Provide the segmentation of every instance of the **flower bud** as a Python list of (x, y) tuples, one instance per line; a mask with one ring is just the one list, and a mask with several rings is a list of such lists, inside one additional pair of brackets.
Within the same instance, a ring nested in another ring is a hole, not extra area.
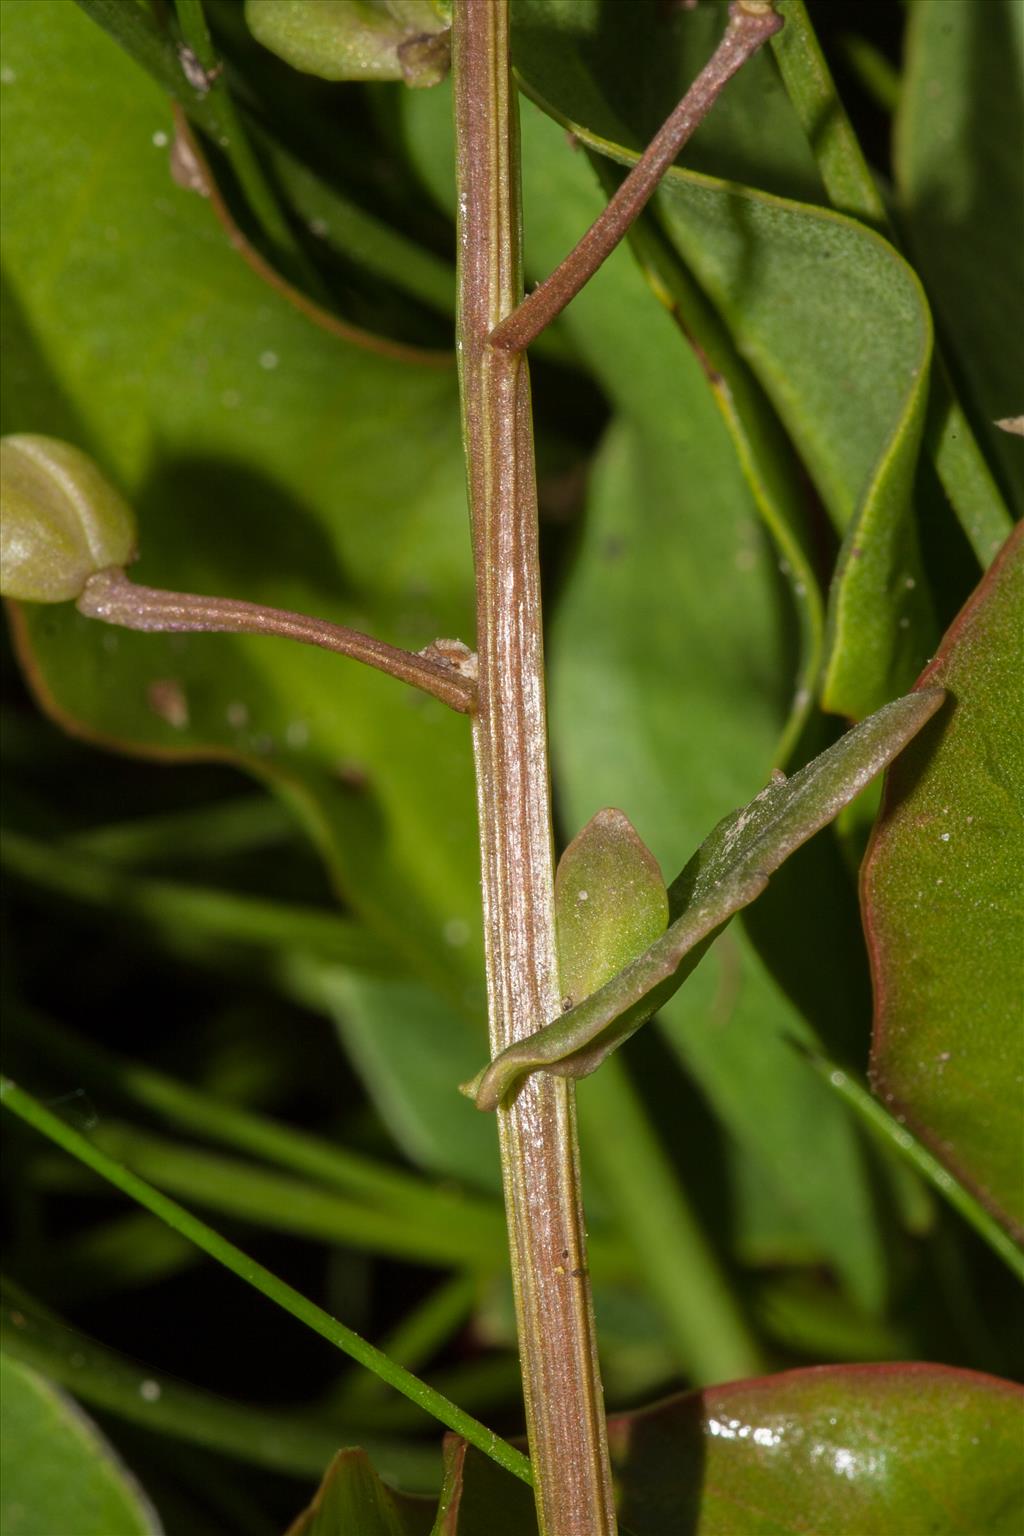
[(446, 77), (450, 62), (450, 0), (246, 0), (244, 16), (255, 39), (295, 68), (331, 80), (403, 80), (411, 88), (436, 85)]
[(77, 599), (91, 575), (107, 567), (126, 565), (136, 554), (136, 525), (132, 510), (86, 454), (69, 443), (37, 434), (19, 434), (0, 439), (0, 592), (6, 597), (37, 602), (59, 602)]

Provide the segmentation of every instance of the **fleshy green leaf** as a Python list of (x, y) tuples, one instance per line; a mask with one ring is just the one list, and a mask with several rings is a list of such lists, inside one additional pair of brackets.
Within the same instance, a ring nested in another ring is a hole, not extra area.
[[(169, 125), (165, 98), (75, 5), (15, 7), (5, 14), (6, 60), (18, 83), (1, 94), (7, 167), (4, 267), (10, 287), (2, 403), (12, 430), (46, 426), (83, 445), (108, 469), (138, 511), (143, 583), (249, 598), (353, 623), (412, 649), (472, 630), (471, 571), (453, 370), (411, 366), (352, 346), (320, 331), (258, 279), (235, 255), (207, 203), (173, 183), (159, 145)], [(22, 612), (16, 621), (20, 653), (43, 705), (61, 722), (94, 741), (161, 758), (231, 760), (271, 783), (298, 812), (358, 915), (413, 967), (451, 995), (479, 985), (479, 891), (471, 751), (467, 723), (354, 664), (276, 641), (118, 633), (57, 606)]]
[(365, 1452), (359, 1449), (346, 1449), (338, 1452), (332, 1461), (309, 1507), (288, 1529), (287, 1536), (426, 1536), (430, 1530), (435, 1500), (396, 1494), (381, 1481)]
[(1024, 286), (1021, 282), (1021, 209), (1024, 204), (1024, 162), (1021, 155), (1021, 79), (1024, 72), (1024, 18), (1014, 0), (942, 0), (916, 0), (909, 8), (905, 68), (896, 127), (894, 164), (900, 200), (911, 247), (931, 293), (941, 329), (946, 332), (981, 420), (985, 442), (1015, 497), (1018, 515), (1024, 508), (1024, 446), (1000, 433), (991, 423), (1020, 411), (1024, 399), (1018, 339), (1024, 332)]
[[(1024, 1426), (1024, 1393), (1013, 1383), (977, 1373), (924, 1364), (815, 1367), (713, 1387), (608, 1420), (620, 1529), (631, 1536), (663, 1536), (680, 1530), (698, 1536), (806, 1536), (810, 1532), (842, 1536), (887, 1532), (904, 1536), (1015, 1536), (1024, 1518), (1024, 1485), (1018, 1451)], [(527, 1536), (536, 1530), (525, 1508), (519, 1525), (502, 1524), (504, 1508), (518, 1495), (513, 1480), (470, 1448), (458, 1458), (447, 1450), (446, 1525), (439, 1522), (431, 1536), (491, 1536), (492, 1531)], [(473, 1500), (460, 1501), (453, 1465)]]
[(449, 20), (443, 0), (246, 0), (245, 13), (248, 25), (257, 40), (294, 67), (329, 80), (402, 80), (413, 88), (435, 85), (446, 76), (450, 63)]
[(0, 1408), (2, 1412), (2, 1477), (0, 1481), (0, 1522), (5, 1536), (49, 1536), (72, 1531), (78, 1536), (158, 1536), (162, 1528), (153, 1509), (91, 1420), (71, 1400), (39, 1372), (5, 1354), (0, 1355)]
[(0, 590), (5, 597), (47, 603), (77, 599), (89, 577), (108, 566), (123, 566), (136, 557), (135, 519), (132, 511), (90, 458), (72, 444), (34, 434), (7, 435), (0, 443)]
[(790, 779), (780, 775), (748, 806), (723, 819), (673, 883), (669, 892), (670, 910), (677, 915), (662, 938), (592, 996), (532, 1036), (507, 1047), (472, 1086), (479, 1109), (494, 1109), (525, 1072), (540, 1068), (570, 1076), (587, 1076), (682, 984), (717, 931), (737, 911), (761, 894), (770, 876), (793, 851), (824, 826), (904, 747), (944, 701), (943, 690), (936, 686), (895, 701), (861, 723)]
[(1024, 1195), (1019, 1158), (1020, 1088), (1024, 1073), (1020, 1012), (1024, 976), (1020, 881), (1024, 860), (1024, 750), (1020, 733), (1021, 635), (1024, 630), (1024, 532), (1017, 530), (947, 634), (921, 682), (948, 688), (954, 702), (890, 773), (882, 812), (866, 862), (862, 895), (877, 992), (872, 1067), (879, 1094), (994, 1212), (1024, 1237)]
[(590, 995), (654, 942), (667, 926), (669, 913), (667, 890), (656, 860), (622, 812), (609, 809), (598, 812), (567, 847), (558, 865), (556, 876), (556, 915), (560, 982), (564, 996), (563, 1006)]

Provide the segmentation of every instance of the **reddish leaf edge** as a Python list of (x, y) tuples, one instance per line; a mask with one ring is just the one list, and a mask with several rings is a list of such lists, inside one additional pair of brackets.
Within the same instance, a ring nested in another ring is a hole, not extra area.
[[(992, 1217), (1004, 1227), (1018, 1246), (1024, 1248), (1024, 1229), (1009, 1218), (990, 1195), (949, 1151), (906, 1101), (890, 1091), (884, 1069), (878, 1064), (882, 1044), (886, 1037), (886, 995), (877, 929), (873, 919), (872, 886), (875, 860), (885, 834), (894, 796), (891, 766), (885, 771), (881, 801), (861, 867), (859, 886), (859, 899), (874, 1000), (868, 1079), (873, 1095), (891, 1115), (896, 1116)], [(915, 681), (911, 693), (935, 686), (936, 676), (947, 661), (948, 655), (970, 628), (982, 606), (1024, 544), (1024, 521), (1017, 524), (941, 639), (938, 650)], [(931, 720), (926, 727), (943, 732), (955, 709), (955, 699), (952, 708), (940, 711), (938, 726)]]

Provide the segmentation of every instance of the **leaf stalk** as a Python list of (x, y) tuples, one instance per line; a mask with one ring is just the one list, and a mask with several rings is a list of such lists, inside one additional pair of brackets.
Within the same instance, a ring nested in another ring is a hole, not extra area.
[(494, 329), (490, 337), (493, 346), (519, 352), (531, 344), (592, 277), (622, 239), (654, 193), (662, 177), (713, 106), (727, 83), (756, 51), (784, 25), (781, 17), (768, 5), (755, 0), (731, 0), (728, 25), (716, 51), (593, 224), (559, 266)]
[(350, 657), (409, 684), (441, 700), (459, 713), (472, 713), (476, 704), (476, 686), (472, 674), (473, 654), (458, 641), (436, 641), (419, 653), (409, 652), (348, 627), (317, 618), (248, 601), (175, 592), (135, 584), (120, 568), (112, 567), (96, 573), (87, 582), (76, 606), (86, 616), (121, 627), (148, 632), (225, 632), (269, 635), (311, 645)]

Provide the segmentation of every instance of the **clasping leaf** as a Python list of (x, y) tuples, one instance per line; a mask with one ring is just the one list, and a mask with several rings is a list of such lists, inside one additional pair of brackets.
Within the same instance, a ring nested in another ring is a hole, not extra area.
[(670, 927), (642, 953), (592, 993), (534, 1035), (507, 1048), (466, 1088), (481, 1109), (494, 1109), (524, 1075), (538, 1068), (575, 1078), (588, 1075), (679, 988), (725, 923), (764, 890), (772, 873), (803, 843), (832, 820), (902, 749), (943, 703), (944, 689), (931, 687), (916, 691), (889, 704), (867, 718), (788, 780), (779, 773), (749, 805), (723, 818), (669, 888)]

